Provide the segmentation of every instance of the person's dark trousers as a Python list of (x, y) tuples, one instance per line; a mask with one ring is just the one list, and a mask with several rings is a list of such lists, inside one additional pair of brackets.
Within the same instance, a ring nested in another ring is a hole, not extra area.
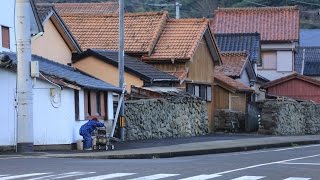
[(85, 150), (88, 149), (92, 148), (92, 140), (91, 133), (82, 133), (82, 135), (84, 139), (84, 148)]

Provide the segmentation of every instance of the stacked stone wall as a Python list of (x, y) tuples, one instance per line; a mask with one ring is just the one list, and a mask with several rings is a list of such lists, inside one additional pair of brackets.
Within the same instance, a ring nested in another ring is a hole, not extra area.
[(134, 140), (153, 139), (195, 136), (208, 134), (208, 114), (205, 102), (194, 98), (168, 98), (166, 99), (149, 99), (126, 101), (125, 105), (126, 127), (126, 140)]
[(276, 100), (267, 100), (260, 104), (261, 112), (261, 123), (259, 128), (259, 132), (264, 134), (281, 135), (293, 135), (316, 134), (320, 134), (320, 105), (312, 102), (299, 102), (292, 100), (286, 100), (282, 101)]

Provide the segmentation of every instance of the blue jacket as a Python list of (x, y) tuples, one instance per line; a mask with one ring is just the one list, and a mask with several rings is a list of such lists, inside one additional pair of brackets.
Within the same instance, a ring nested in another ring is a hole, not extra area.
[(87, 134), (87, 133), (91, 134), (93, 130), (97, 127), (103, 127), (104, 125), (105, 124), (98, 121), (93, 120), (89, 120), (88, 122), (82, 125), (79, 131), (80, 135)]

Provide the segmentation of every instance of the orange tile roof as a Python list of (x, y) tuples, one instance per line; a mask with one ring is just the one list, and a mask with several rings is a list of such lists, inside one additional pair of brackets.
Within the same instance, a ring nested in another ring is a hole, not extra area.
[(244, 52), (223, 52), (225, 53), (220, 53), (222, 60), (223, 65), (217, 66), (215, 67), (215, 71), (224, 72), (225, 75), (233, 77), (239, 77), (243, 71), (245, 67), (246, 63), (248, 59), (248, 55)]
[(233, 79), (227, 76), (222, 72), (216, 72), (214, 73), (215, 83), (216, 83), (226, 88), (232, 90), (230, 91), (241, 92), (254, 92), (254, 90), (240, 82)]
[(261, 34), (261, 41), (297, 41), (299, 38), (299, 9), (295, 6), (287, 6), (285, 7), (279, 7), (239, 8), (220, 8), (215, 11), (214, 18), (211, 23), (211, 28), (214, 33), (253, 33), (257, 32)]
[(169, 19), (165, 25), (158, 41), (150, 56), (142, 58), (145, 60), (171, 60), (173, 59), (188, 60), (192, 57), (205, 32), (209, 26), (209, 21), (206, 19)]
[(101, 14), (118, 13), (119, 7), (118, 2), (102, 2), (100, 3), (55, 3), (54, 5), (59, 14), (72, 14), (76, 13), (95, 14)]
[[(76, 14), (62, 14), (62, 18), (69, 28), (80, 45), (83, 50), (91, 48), (93, 49), (97, 49), (118, 50), (118, 29), (119, 31), (118, 24), (119, 19), (117, 15), (110, 15)], [(126, 13), (124, 18), (125, 28), (125, 51), (128, 53), (147, 53), (151, 51), (160, 33), (161, 28), (168, 17), (168, 12), (164, 11), (165, 12), (139, 13)]]

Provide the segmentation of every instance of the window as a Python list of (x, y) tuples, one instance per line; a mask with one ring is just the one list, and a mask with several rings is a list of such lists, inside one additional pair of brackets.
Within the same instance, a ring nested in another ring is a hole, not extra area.
[(2, 33), (2, 47), (10, 49), (10, 39), (9, 28), (4, 26), (1, 27)]
[(210, 85), (198, 84), (187, 84), (187, 92), (206, 101), (211, 101), (212, 99), (212, 95), (211, 93), (212, 89)]
[(96, 113), (97, 115), (101, 115), (101, 95), (99, 90), (96, 94), (96, 102), (95, 100), (96, 104), (95, 108), (96, 106), (95, 110), (96, 108)]
[(79, 120), (79, 91), (78, 90), (74, 90), (74, 96), (75, 110), (75, 120)]
[(277, 68), (277, 55), (276, 51), (271, 51), (269, 52), (262, 52), (262, 69), (276, 70)]
[(92, 116), (97, 116), (100, 118), (106, 118), (108, 110), (107, 109), (107, 101), (108, 103), (107, 93), (106, 93), (99, 91), (95, 91), (85, 90), (84, 96), (85, 110), (85, 114), (86, 118), (90, 118)]

